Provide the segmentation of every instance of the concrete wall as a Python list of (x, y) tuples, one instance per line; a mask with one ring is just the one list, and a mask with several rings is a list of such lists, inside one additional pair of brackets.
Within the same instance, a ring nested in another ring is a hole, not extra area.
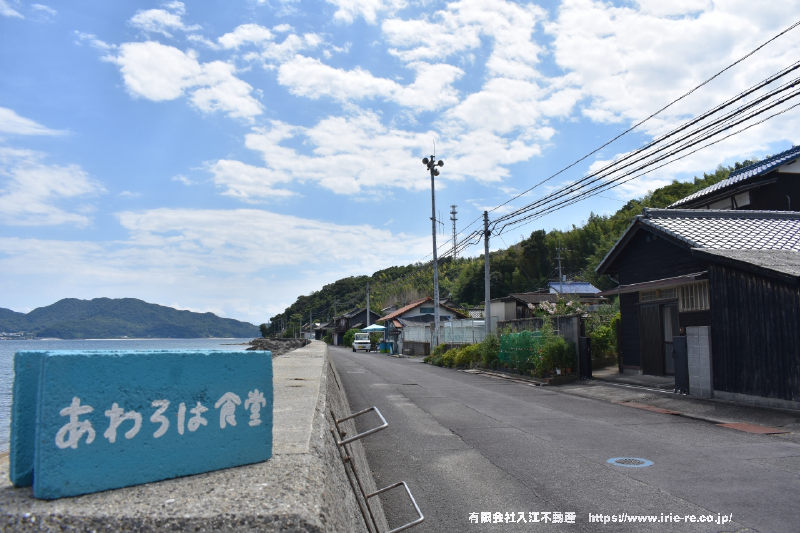
[(713, 397), (713, 386), (711, 361), (710, 330), (709, 326), (703, 326), (697, 327), (691, 326), (686, 328), (688, 365), (689, 377), (689, 390), (691, 395), (703, 398), (709, 398)]
[[(374, 531), (373, 525), (364, 518), (365, 503), (353, 474), (355, 468), (365, 492), (375, 491), (375, 486), (360, 442), (346, 445), (353, 466), (345, 466), (331, 432), (334, 417), (341, 418), (349, 413), (348, 403), (335, 369), (327, 356), (327, 345), (316, 340), (309, 345), (274, 359), (274, 404), (273, 457), (267, 462), (77, 497), (48, 501), (33, 499), (31, 487), (15, 489), (8, 480), (8, 456), (0, 456), (0, 531), (59, 531), (136, 532), (168, 530), (206, 532), (263, 531), (359, 532)], [(381, 532), (387, 529), (379, 498), (371, 498), (370, 509)], [(349, 420), (345, 427), (350, 436), (356, 429)]]

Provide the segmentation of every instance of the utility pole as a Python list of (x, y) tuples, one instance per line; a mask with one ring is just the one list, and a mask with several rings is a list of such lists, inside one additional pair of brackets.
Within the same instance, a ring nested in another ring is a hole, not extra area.
[(310, 335), (310, 339), (314, 337), (313, 322), (312, 310), (310, 308), (309, 313), (309, 325)]
[(484, 233), (485, 265), (484, 281), (485, 283), (485, 299), (484, 316), (486, 332), (487, 336), (491, 334), (491, 325), (490, 282), (489, 240), (490, 234), (488, 224), (488, 211), (484, 211)]
[(452, 253), (453, 261), (457, 260), (456, 259), (456, 223), (457, 219), (456, 216), (457, 212), (456, 209), (457, 205), (451, 205), (451, 213), (450, 211), (451, 216), (450, 218), (452, 222), (453, 236), (453, 249)]
[(561, 261), (561, 250), (560, 239), (558, 245), (558, 253), (557, 257), (558, 265), (559, 287), (559, 298), (563, 293), (563, 281)]
[(370, 299), (369, 282), (367, 282), (366, 287), (366, 327), (369, 327), (370, 323)]
[(435, 191), (434, 178), (439, 175), (439, 171), (436, 167), (441, 167), (444, 165), (443, 160), (435, 161), (435, 156), (431, 154), (430, 158), (423, 158), (422, 163), (426, 165), (430, 173), (431, 181), (432, 207), (431, 213), (433, 249), (433, 271), (434, 293), (434, 332), (432, 336), (431, 351), (438, 345), (439, 335), (439, 323), (440, 319), (439, 300), (438, 273), (437, 247), (436, 240), (436, 228)]

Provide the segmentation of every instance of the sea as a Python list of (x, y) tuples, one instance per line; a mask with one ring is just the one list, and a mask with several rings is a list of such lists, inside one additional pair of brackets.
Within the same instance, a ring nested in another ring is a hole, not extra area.
[(42, 339), (32, 340), (0, 340), (0, 454), (8, 452), (9, 448), (11, 403), (12, 405), (13, 369), (14, 352), (29, 350), (180, 350), (187, 349), (244, 351), (251, 339), (219, 338), (212, 339), (204, 338), (202, 339), (111, 339), (59, 340)]

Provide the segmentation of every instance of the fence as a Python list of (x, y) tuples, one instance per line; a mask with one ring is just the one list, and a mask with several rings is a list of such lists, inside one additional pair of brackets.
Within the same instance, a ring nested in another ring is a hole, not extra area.
[[(581, 319), (580, 315), (551, 316), (554, 333), (573, 343), (578, 346), (581, 333)], [(509, 327), (512, 332), (529, 331), (538, 331), (542, 326), (544, 317), (535, 317), (533, 318), (519, 319), (500, 322), (498, 326), (501, 332)]]
[(543, 344), (543, 339), (541, 331), (532, 331), (526, 330), (521, 332), (505, 334), (500, 337), (500, 350), (498, 355), (498, 359), (507, 366), (519, 369), (521, 371), (536, 367), (541, 356), (540, 351)]
[[(481, 342), (486, 337), (485, 320), (478, 320), (467, 319), (463, 320), (456, 320), (444, 321), (440, 323), (439, 344), (457, 345), (472, 344)], [(403, 330), (403, 342), (431, 343), (433, 326), (429, 323), (425, 324), (404, 325)], [(497, 325), (497, 318), (492, 317), (492, 331), (496, 331)]]

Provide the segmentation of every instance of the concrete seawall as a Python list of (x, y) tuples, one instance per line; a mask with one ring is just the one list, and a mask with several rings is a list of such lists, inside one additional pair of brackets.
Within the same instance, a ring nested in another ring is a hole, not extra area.
[[(327, 345), (316, 341), (304, 347), (274, 359), (274, 437), (273, 457), (267, 462), (88, 495), (51, 501), (33, 499), (31, 487), (15, 489), (8, 480), (8, 456), (0, 456), (0, 531), (65, 531), (130, 532), (153, 531), (260, 531), (363, 532), (374, 531), (371, 513), (380, 531), (387, 531), (386, 522), (378, 498), (371, 498), (368, 510), (358, 484), (369, 494), (375, 487), (361, 443), (356, 441), (346, 446), (351, 464), (345, 465), (332, 433), (333, 419), (349, 415), (349, 407), (335, 368), (327, 356)], [(356, 430), (351, 420), (341, 426), (351, 436)]]

